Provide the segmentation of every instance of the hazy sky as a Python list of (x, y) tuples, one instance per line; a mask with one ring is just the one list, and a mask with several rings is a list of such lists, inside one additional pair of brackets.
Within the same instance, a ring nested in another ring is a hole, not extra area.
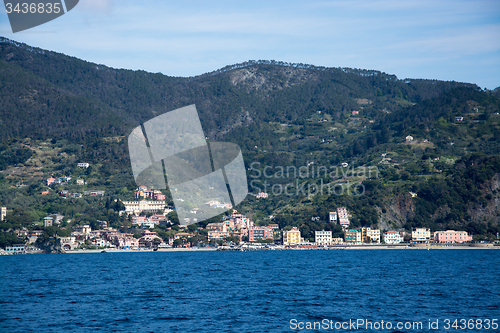
[(500, 86), (500, 1), (432, 0), (315, 1), (260, 1), (120, 0), (81, 0), (74, 10), (57, 19), (26, 31), (12, 34), (4, 6), (0, 10), (0, 35), (27, 44), (77, 57), (89, 61), (117, 68), (137, 69), (177, 76), (193, 76), (246, 60), (277, 60), (333, 67), (346, 67), (381, 70), (401, 78), (420, 78), (461, 81), (475, 83), (484, 88), (493, 89)]

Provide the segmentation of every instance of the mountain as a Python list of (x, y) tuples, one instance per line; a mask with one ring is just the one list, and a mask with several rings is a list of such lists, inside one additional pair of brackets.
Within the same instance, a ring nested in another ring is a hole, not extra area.
[[(471, 84), (430, 80), (398, 80), (395, 76), (376, 71), (341, 68), (324, 68), (301, 64), (293, 64), (271, 61), (252, 61), (227, 67), (217, 71), (191, 78), (172, 77), (140, 71), (120, 70), (100, 65), (0, 38), (1, 106), (4, 119), (1, 125), (2, 139), (14, 136), (27, 136), (45, 138), (56, 136), (82, 138), (92, 133), (125, 134), (140, 123), (164, 112), (190, 104), (196, 104), (205, 130), (210, 137), (216, 138), (238, 126), (253, 122), (292, 121), (319, 110), (332, 115), (335, 119), (359, 107), (358, 99), (366, 99), (375, 101), (373, 107), (392, 110), (406, 103), (418, 102), (438, 95), (455, 87), (480, 88)], [(34, 121), (26, 123), (27, 116)]]
[[(35, 194), (42, 189), (41, 180), (51, 175), (81, 175), (92, 188), (105, 189), (110, 198), (129, 199), (135, 186), (131, 173), (125, 138), (134, 127), (160, 114), (195, 103), (206, 135), (211, 140), (235, 142), (241, 147), (249, 173), (250, 192), (262, 190), (267, 181), (267, 191), (272, 193), (295, 181), (306, 181), (306, 188), (322, 182), (347, 189), (346, 181), (363, 186), (363, 195), (314, 194), (270, 195), (269, 200), (258, 200), (250, 195), (238, 209), (248, 214), (261, 224), (270, 223), (271, 214), (281, 226), (297, 225), (308, 238), (319, 228), (334, 229), (327, 221), (328, 211), (340, 205), (346, 205), (353, 215), (353, 224), (378, 226), (384, 229), (421, 227), (466, 229), (476, 234), (493, 235), (498, 231), (500, 201), (498, 195), (498, 155), (500, 151), (500, 101), (497, 90), (484, 92), (476, 84), (418, 79), (399, 79), (393, 75), (373, 70), (322, 67), (261, 60), (232, 65), (213, 72), (187, 78), (112, 68), (0, 38), (0, 168), (2, 172), (0, 204), (26, 211), (34, 221), (50, 211), (64, 213), (79, 219), (112, 218), (97, 201), (74, 201), (71, 205), (55, 197), (40, 197)], [(279, 168), (297, 170), (302, 167), (330, 172), (301, 178), (297, 174), (278, 177)], [(89, 162), (94, 166), (85, 174), (75, 166), (77, 161)], [(360, 170), (371, 167), (377, 170), (377, 176), (359, 175)], [(263, 170), (272, 170), (272, 177), (264, 177)], [(322, 222), (310, 220), (317, 215)], [(347, 163), (348, 167), (340, 168), (340, 163)]]

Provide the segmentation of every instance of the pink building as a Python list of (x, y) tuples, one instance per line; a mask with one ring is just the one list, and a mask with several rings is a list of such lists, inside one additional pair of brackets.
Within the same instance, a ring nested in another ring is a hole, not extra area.
[(434, 234), (434, 240), (439, 243), (461, 243), (465, 242), (472, 241), (472, 236), (469, 236), (466, 231), (465, 231), (446, 230), (448, 231), (436, 231)]
[(150, 198), (156, 200), (165, 200), (165, 196), (161, 191), (157, 190), (148, 190), (143, 187), (140, 187), (138, 191), (134, 192), (134, 197), (137, 199), (142, 197), (145, 198)]
[(156, 232), (153, 232), (146, 230), (142, 232), (143, 236), (139, 240), (139, 246), (142, 247), (152, 247), (163, 242), (161, 238), (157, 236)]
[(144, 216), (133, 216), (132, 219), (132, 224), (136, 224), (140, 226), (142, 226), (142, 224), (146, 222), (146, 217)]
[(247, 229), (252, 227), (254, 226), (254, 222), (250, 219), (242, 214), (238, 214), (236, 210), (233, 210), (233, 214), (231, 215), (230, 219), (234, 221), (235, 227), (237, 229), (247, 228)]
[(159, 201), (165, 200), (165, 195), (160, 193), (155, 193), (153, 197), (155, 201), (156, 200), (161, 200)]
[(160, 222), (168, 220), (164, 215), (161, 215), (157, 214), (150, 217), (150, 220), (156, 225), (160, 224)]
[(223, 223), (209, 223), (206, 227), (206, 228), (208, 232), (208, 240), (210, 241), (224, 238), (229, 236), (226, 223), (222, 222)]
[(236, 225), (233, 219), (228, 219), (221, 222), (224, 223), (226, 226), (226, 230), (228, 231), (232, 231), (236, 230)]
[(273, 232), (270, 228), (264, 227), (255, 227), (248, 230), (248, 236), (249, 242), (255, 242), (260, 239), (273, 239)]
[(348, 228), (350, 223), (349, 218), (349, 214), (346, 208), (344, 207), (340, 207), (338, 208), (337, 209), (337, 213), (339, 224), (344, 228)]
[(139, 241), (133, 237), (126, 236), (123, 234), (120, 235), (112, 237), (112, 241), (117, 247), (122, 248), (127, 247), (134, 248), (139, 247)]

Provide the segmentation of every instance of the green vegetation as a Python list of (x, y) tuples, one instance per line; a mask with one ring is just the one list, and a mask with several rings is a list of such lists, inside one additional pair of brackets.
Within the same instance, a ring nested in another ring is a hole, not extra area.
[[(346, 206), (351, 213), (353, 226), (377, 226), (383, 229), (428, 226), (434, 230), (449, 228), (465, 230), (488, 239), (496, 236), (500, 220), (498, 183), (500, 144), (500, 90), (484, 91), (472, 84), (431, 80), (398, 80), (395, 76), (375, 71), (340, 68), (326, 68), (272, 61), (250, 61), (192, 78), (178, 78), (138, 71), (118, 70), (0, 39), (0, 205), (9, 208), (7, 219), (1, 226), (0, 242), (13, 244), (18, 240), (6, 231), (22, 228), (41, 229), (42, 219), (49, 214), (58, 213), (67, 217), (60, 230), (43, 230), (48, 240), (76, 225), (88, 224), (98, 230), (100, 221), (126, 232), (136, 233), (129, 219), (117, 214), (123, 208), (119, 200), (132, 200), (135, 184), (131, 171), (126, 138), (133, 127), (162, 113), (191, 104), (196, 104), (205, 133), (210, 140), (234, 142), (241, 147), (248, 170), (249, 191), (255, 194), (266, 187), (270, 198), (258, 199), (250, 195), (237, 209), (253, 218), (259, 226), (278, 222), (280, 228), (298, 226), (305, 238), (312, 239), (315, 230), (333, 230), (335, 238), (341, 235), (340, 227), (328, 223), (328, 212), (340, 206)], [(273, 195), (287, 185), (297, 181), (307, 187), (324, 183), (342, 190), (344, 195), (292, 191), (294, 195)], [(329, 171), (301, 178), (296, 174), (276, 175), (279, 168), (324, 167)], [(105, 190), (105, 197), (64, 197), (57, 195), (63, 189), (75, 194), (91, 190)], [(45, 178), (71, 176), (71, 182), (46, 186)], [(172, 230), (159, 227), (155, 230), (163, 240), (171, 237)], [(359, 174), (359, 167), (371, 167), (378, 171), (375, 175)], [(84, 170), (77, 167), (78, 162), (88, 162), (92, 166)], [(178, 224), (176, 213), (170, 213), (168, 217), (174, 224)], [(165, 190), (167, 205), (174, 206), (170, 194)], [(271, 177), (263, 177), (263, 171), (273, 169)], [(353, 195), (354, 188), (363, 189), (363, 195)], [(84, 179), (86, 185), (76, 185), (76, 179)], [(217, 217), (198, 225), (221, 220)], [(415, 140), (406, 142), (406, 136), (412, 136)]]

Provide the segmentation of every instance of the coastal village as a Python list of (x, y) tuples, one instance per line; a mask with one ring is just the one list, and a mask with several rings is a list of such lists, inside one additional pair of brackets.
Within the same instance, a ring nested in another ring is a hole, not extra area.
[[(314, 240), (302, 238), (300, 228), (288, 226), (282, 229), (278, 224), (256, 225), (251, 219), (232, 208), (231, 204), (221, 202), (214, 200), (207, 202), (206, 206), (230, 209), (230, 213), (222, 218), (221, 222), (208, 224), (203, 228), (188, 221), (174, 225), (167, 216), (173, 210), (166, 205), (165, 196), (161, 191), (149, 189), (145, 186), (140, 186), (134, 193), (135, 201), (122, 201), (124, 209), (119, 214), (128, 216), (135, 233), (126, 233), (110, 227), (106, 221), (98, 221), (98, 228), (93, 228), (89, 224), (71, 226), (71, 235), (64, 237), (54, 236), (62, 252), (79, 251), (83, 249), (102, 249), (127, 250), (185, 248), (226, 248), (234, 246), (242, 247), (291, 249), (341, 247), (368, 245), (427, 244), (460, 244), (472, 241), (472, 236), (463, 231), (448, 230), (431, 232), (430, 228), (414, 228), (411, 233), (399, 230), (382, 230), (368, 227), (352, 228), (350, 220), (351, 215), (345, 207), (338, 207), (329, 213), (328, 222), (332, 225), (341, 225), (343, 237), (333, 237), (333, 230), (316, 230)], [(43, 228), (35, 228), (31, 230), (26, 228), (10, 231), (26, 242), (0, 249), (0, 254), (42, 253), (43, 251), (36, 247), (37, 240), (44, 232), (44, 228), (55, 226), (65, 229), (62, 225), (65, 216), (58, 214), (51, 214), (43, 218)], [(48, 187), (53, 183), (62, 183), (70, 181), (72, 177), (50, 178), (46, 180)], [(104, 196), (104, 191), (85, 191), (85, 195)], [(77, 197), (82, 194), (62, 191), (58, 195)], [(1, 207), (1, 222), (7, 217), (7, 207)], [(260, 192), (256, 198), (264, 200), (268, 198), (268, 193)], [(193, 208), (191, 213), (195, 214), (204, 207)], [(89, 164), (81, 163), (79, 167), (86, 168)]]

